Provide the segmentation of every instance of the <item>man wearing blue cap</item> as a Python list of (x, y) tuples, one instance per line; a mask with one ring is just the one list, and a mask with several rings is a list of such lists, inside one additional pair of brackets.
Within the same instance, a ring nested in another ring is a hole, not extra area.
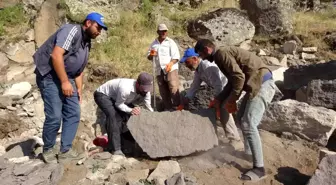
[[(94, 12), (88, 14), (82, 25), (74, 24), (65, 24), (46, 40), (42, 46), (36, 51), (33, 57), (36, 67), (35, 71), (36, 75), (36, 81), (41, 93), (44, 104), (45, 119), (44, 123), (42, 136), (44, 143), (42, 156), (45, 163), (53, 163), (57, 162), (56, 156), (58, 152), (59, 161), (67, 159), (77, 159), (82, 157), (71, 149), (73, 140), (75, 137), (80, 119), (80, 104), (82, 97), (83, 71), (88, 61), (89, 53), (91, 45), (91, 39), (95, 39), (101, 32), (101, 29), (108, 30), (104, 22), (104, 17), (98, 13)], [(57, 133), (62, 123), (62, 130), (60, 151), (56, 151), (54, 147)]]
[[(194, 98), (195, 94), (200, 87), (200, 86), (203, 81), (208, 85), (214, 89), (216, 97), (215, 96), (214, 100), (218, 100), (217, 96), (221, 93), (227, 83), (227, 79), (224, 75), (219, 69), (215, 63), (212, 63), (207, 60), (202, 60), (199, 56), (195, 51), (194, 48), (189, 48), (184, 52), (184, 56), (180, 61), (180, 63), (185, 63), (186, 67), (193, 71), (195, 71), (194, 76), (193, 82), (190, 88), (185, 95), (183, 103), (188, 104), (190, 100)], [(227, 112), (224, 108), (224, 103), (222, 102), (215, 103), (222, 106), (215, 111), (218, 111), (220, 120), (227, 137), (230, 141), (230, 144), (237, 149), (243, 148), (237, 128), (233, 119), (232, 115)]]

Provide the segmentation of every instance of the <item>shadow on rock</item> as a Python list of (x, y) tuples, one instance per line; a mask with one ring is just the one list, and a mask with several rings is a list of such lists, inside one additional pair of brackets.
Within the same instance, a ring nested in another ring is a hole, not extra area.
[(299, 170), (296, 169), (291, 167), (281, 167), (279, 168), (278, 169), (278, 174), (275, 175), (275, 179), (285, 185), (306, 185), (310, 178), (310, 176), (300, 173)]
[(6, 149), (6, 154), (3, 156), (6, 158), (11, 158), (27, 156), (33, 156), (34, 154), (34, 149), (36, 145), (36, 141), (33, 139), (28, 139), (28, 140), (16, 143), (9, 145)]

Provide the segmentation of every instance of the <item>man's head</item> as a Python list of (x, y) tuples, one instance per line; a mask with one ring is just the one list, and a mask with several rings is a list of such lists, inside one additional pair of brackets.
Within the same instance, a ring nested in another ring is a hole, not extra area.
[(166, 25), (164, 24), (159, 24), (157, 28), (157, 32), (159, 40), (162, 40), (166, 39), (166, 38), (168, 34), (168, 29)]
[(148, 73), (144, 72), (142, 72), (138, 77), (136, 84), (136, 92), (142, 96), (144, 96), (149, 92), (153, 90), (153, 76)]
[(83, 26), (86, 34), (89, 38), (94, 39), (100, 34), (102, 29), (107, 30), (107, 26), (104, 23), (104, 18), (101, 14), (94, 12), (89, 14), (88, 14), (86, 18), (83, 23)]
[(210, 61), (211, 62), (213, 62), (213, 58), (212, 54), (215, 49), (215, 46), (213, 42), (207, 39), (201, 39), (200, 41), (199, 39), (195, 46), (195, 52), (199, 54), (199, 55), (202, 59), (206, 59)]
[(182, 59), (181, 58), (180, 63), (185, 63), (186, 67), (193, 71), (195, 71), (197, 68), (199, 64), (199, 55), (195, 52), (194, 48), (188, 48), (184, 53), (184, 55)]

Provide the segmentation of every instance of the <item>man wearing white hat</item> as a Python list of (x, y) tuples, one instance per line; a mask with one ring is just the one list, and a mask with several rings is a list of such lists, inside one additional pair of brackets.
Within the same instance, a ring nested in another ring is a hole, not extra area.
[(158, 24), (157, 30), (158, 38), (155, 39), (151, 45), (148, 51), (147, 58), (153, 61), (156, 67), (155, 70), (155, 74), (157, 78), (159, 89), (160, 94), (163, 100), (164, 106), (166, 110), (176, 109), (180, 103), (179, 83), (178, 68), (178, 62), (180, 55), (178, 47), (176, 43), (172, 39), (168, 37), (168, 27), (164, 24)]

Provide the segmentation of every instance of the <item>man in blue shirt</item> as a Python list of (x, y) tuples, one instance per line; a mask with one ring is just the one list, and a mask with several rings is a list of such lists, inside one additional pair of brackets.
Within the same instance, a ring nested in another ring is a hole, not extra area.
[[(104, 22), (104, 17), (98, 13), (94, 12), (88, 14), (82, 25), (72, 24), (65, 24), (51, 36), (45, 42), (36, 52), (33, 57), (36, 67), (35, 71), (37, 84), (40, 90), (44, 105), (45, 119), (42, 136), (44, 143), (42, 156), (44, 161), (48, 163), (53, 163), (57, 162), (56, 156), (58, 152), (58, 158), (60, 162), (66, 159), (77, 159), (82, 157), (71, 149), (73, 140), (75, 137), (80, 119), (80, 105), (82, 92), (83, 76), (83, 71), (87, 63), (91, 44), (91, 39), (95, 39), (101, 32), (102, 29), (108, 30)], [(58, 130), (60, 129), (62, 121), (62, 130), (60, 151), (56, 151), (54, 147)]]

